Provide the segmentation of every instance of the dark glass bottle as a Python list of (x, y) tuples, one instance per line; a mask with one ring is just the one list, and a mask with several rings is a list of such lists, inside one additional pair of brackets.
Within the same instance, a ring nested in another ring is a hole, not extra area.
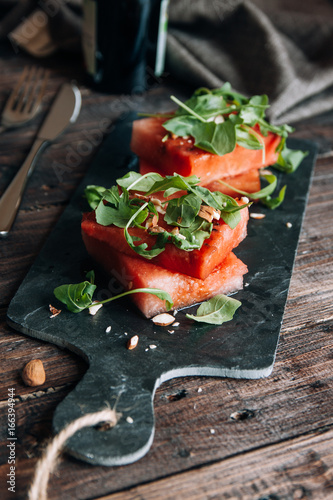
[(90, 82), (99, 90), (110, 93), (139, 93), (147, 90), (147, 68), (158, 76), (163, 70), (163, 65), (166, 34), (166, 12), (168, 0), (83, 0), (84, 15), (83, 26), (83, 47), (86, 69)]

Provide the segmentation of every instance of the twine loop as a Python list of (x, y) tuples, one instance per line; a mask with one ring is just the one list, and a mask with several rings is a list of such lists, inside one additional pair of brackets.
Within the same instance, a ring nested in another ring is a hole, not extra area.
[(107, 424), (109, 428), (115, 426), (121, 415), (113, 409), (108, 408), (97, 412), (87, 414), (71, 422), (53, 438), (46, 448), (42, 456), (37, 463), (33, 480), (29, 491), (28, 498), (30, 500), (47, 500), (47, 488), (50, 474), (52, 473), (57, 465), (57, 461), (64, 446), (68, 439), (73, 436), (76, 432), (85, 427), (95, 426), (102, 423), (102, 422)]

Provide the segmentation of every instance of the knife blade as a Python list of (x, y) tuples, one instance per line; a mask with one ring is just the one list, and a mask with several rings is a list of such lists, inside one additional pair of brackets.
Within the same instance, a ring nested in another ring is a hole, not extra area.
[(44, 121), (37, 134), (36, 138), (26, 159), (0, 199), (0, 236), (7, 236), (12, 226), (19, 208), (27, 182), (34, 169), (38, 155), (49, 143), (57, 138), (65, 129), (69, 124), (75, 122), (79, 114), (81, 107), (81, 95), (79, 89), (73, 84), (64, 83), (60, 89)]

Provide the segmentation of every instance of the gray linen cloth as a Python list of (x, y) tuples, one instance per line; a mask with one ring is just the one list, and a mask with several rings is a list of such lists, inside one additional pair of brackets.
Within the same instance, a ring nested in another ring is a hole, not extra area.
[(328, 0), (305, 1), (301, 0), (200, 0), (171, 0), (167, 56), (167, 69), (175, 76), (196, 86), (216, 87), (228, 80), (236, 90), (247, 95), (265, 94), (269, 96), (271, 106), (268, 113), (271, 121), (276, 123), (293, 122), (333, 109), (333, 2)]
[[(166, 72), (195, 88), (199, 86), (218, 87), (228, 80), (237, 91), (246, 95), (267, 94), (270, 100), (269, 118), (273, 123), (294, 122), (330, 110), (333, 106), (333, 0), (170, 0), (166, 66)], [(35, 8), (41, 9), (49, 16), (49, 25), (44, 36), (47, 42), (45, 49), (81, 51), (80, 36), (81, 17), (80, 12), (81, 0), (4, 0), (16, 7), (0, 22), (0, 40), (10, 37), (10, 32)], [(51, 37), (52, 45), (46, 37)]]

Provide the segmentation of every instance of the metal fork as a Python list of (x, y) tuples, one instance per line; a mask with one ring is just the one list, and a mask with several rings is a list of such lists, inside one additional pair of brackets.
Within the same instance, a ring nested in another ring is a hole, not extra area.
[(37, 113), (39, 108), (45, 91), (46, 85), (49, 75), (49, 70), (45, 70), (42, 68), (30, 67), (26, 66), (23, 71), (17, 84), (10, 95), (7, 101), (1, 117), (0, 128), (0, 133), (7, 129), (19, 127), (31, 120)]

